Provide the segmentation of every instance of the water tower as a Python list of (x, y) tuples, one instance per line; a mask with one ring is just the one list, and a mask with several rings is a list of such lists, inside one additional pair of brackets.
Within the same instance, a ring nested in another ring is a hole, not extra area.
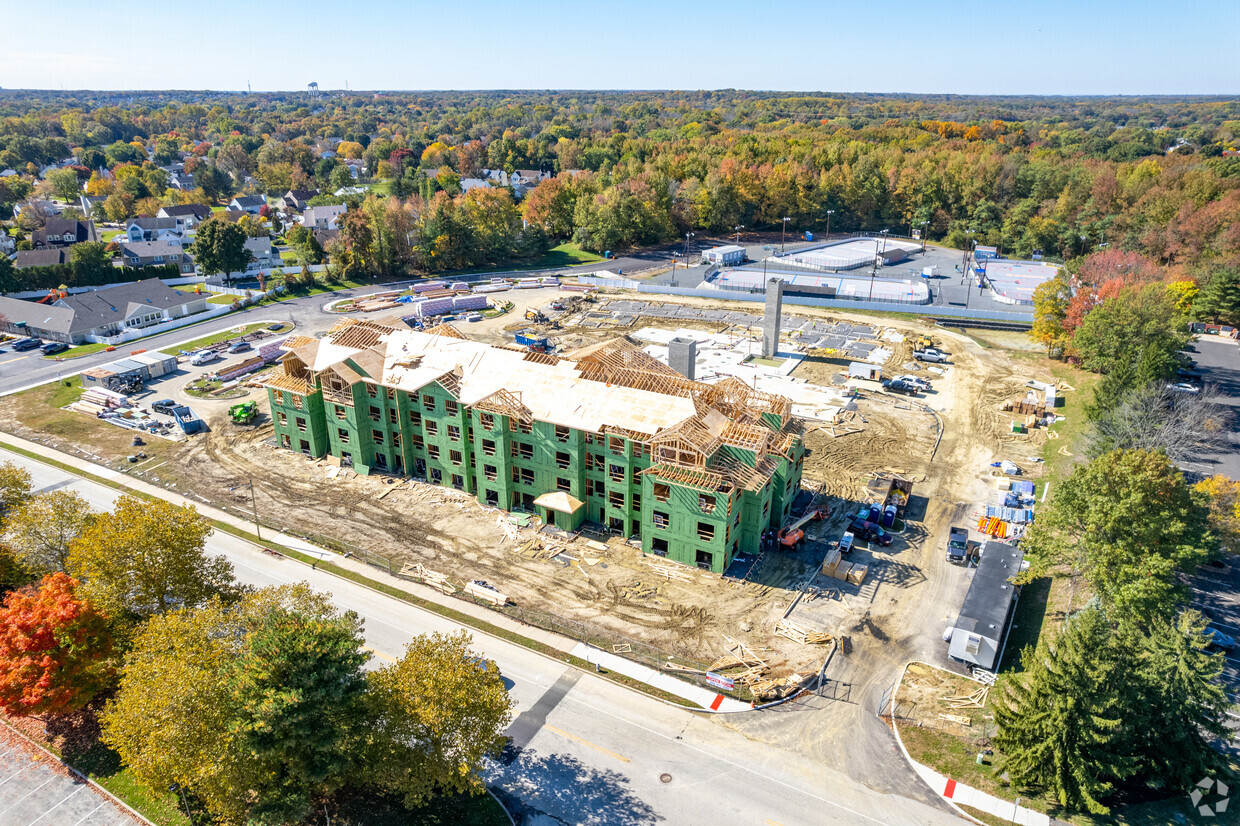
[(310, 82), (307, 87), (308, 93), (312, 99), (318, 99), (320, 96), (319, 87), (317, 82)]

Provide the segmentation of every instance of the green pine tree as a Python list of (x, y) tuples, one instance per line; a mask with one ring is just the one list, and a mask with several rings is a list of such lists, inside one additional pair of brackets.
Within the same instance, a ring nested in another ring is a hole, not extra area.
[(1115, 641), (1103, 612), (1089, 608), (1072, 618), (1067, 627), (1049, 642), (1045, 637), (1035, 650), (1027, 649), (1022, 659), (1025, 673), (1012, 677), (995, 707), (996, 745), (1005, 756), (1003, 767), (1017, 786), (1046, 788), (1066, 809), (1105, 815), (1109, 810), (1103, 802), (1113, 791), (1116, 783), (1133, 775), (1138, 767), (1127, 746), (1123, 719), (1129, 704), (1125, 695), (1129, 656)]
[(1212, 746), (1215, 738), (1228, 739), (1231, 733), (1225, 724), (1225, 716), (1230, 704), (1226, 692), (1219, 681), (1224, 665), (1223, 653), (1210, 653), (1206, 621), (1197, 611), (1185, 611), (1172, 621), (1157, 619), (1152, 623), (1148, 634), (1136, 641), (1140, 698), (1128, 719), (1136, 740), (1135, 747), (1141, 761), (1141, 776), (1148, 784), (1157, 788), (1184, 789), (1220, 767), (1223, 756)]
[(1193, 311), (1198, 318), (1217, 323), (1240, 324), (1240, 269), (1232, 267), (1215, 271), (1194, 301)]

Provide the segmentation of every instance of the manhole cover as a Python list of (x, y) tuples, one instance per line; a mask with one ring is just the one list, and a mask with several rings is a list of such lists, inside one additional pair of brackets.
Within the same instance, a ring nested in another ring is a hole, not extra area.
[(659, 778), (662, 783), (670, 783), (672, 779), (671, 775), (666, 773), (662, 773)]

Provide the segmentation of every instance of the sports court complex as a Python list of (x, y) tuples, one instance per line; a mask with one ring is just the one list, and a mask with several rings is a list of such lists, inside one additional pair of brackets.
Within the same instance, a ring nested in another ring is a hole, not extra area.
[(1055, 277), (1059, 269), (1054, 265), (1033, 261), (1021, 261), (1001, 259), (976, 261), (972, 267), (973, 271), (982, 273), (991, 288), (995, 301), (1010, 304), (1033, 305), (1033, 293), (1040, 284)]
[(780, 262), (825, 271), (839, 271), (871, 266), (877, 257), (882, 257), (884, 264), (907, 260), (912, 255), (921, 251), (921, 243), (880, 237), (859, 237), (792, 251), (776, 257)]
[(784, 294), (788, 296), (911, 304), (928, 304), (931, 300), (929, 288), (922, 282), (853, 276), (799, 273), (768, 270), (765, 275), (761, 269), (724, 269), (707, 277), (700, 286), (706, 289), (751, 293), (766, 293), (766, 279), (777, 278), (784, 282)]

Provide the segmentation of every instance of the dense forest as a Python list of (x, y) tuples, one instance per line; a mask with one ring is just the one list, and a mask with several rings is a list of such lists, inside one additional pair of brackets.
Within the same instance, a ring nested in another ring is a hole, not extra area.
[[(365, 183), (380, 184), (366, 225), (347, 238), (349, 268), (372, 271), (449, 269), (533, 256), (555, 241), (571, 239), (596, 252), (669, 241), (684, 232), (777, 229), (786, 216), (790, 230), (889, 230), (902, 235), (924, 226), (930, 238), (961, 247), (968, 235), (1016, 257), (1040, 251), (1068, 261), (1104, 245), (1140, 254), (1187, 277), (1206, 280), (1211, 268), (1240, 259), (1240, 101), (1216, 98), (1084, 98), (791, 94), (724, 90), (696, 92), (489, 92), (285, 94), (0, 92), (0, 166), (23, 174), (0, 179), (0, 218), (25, 198), (84, 184), (88, 192), (108, 196), (107, 218), (152, 213), (161, 203), (218, 200), (249, 191), (276, 193), (297, 186), (333, 191), (350, 181), (344, 161), (361, 160)], [(492, 192), (461, 194), (459, 181), (489, 170), (531, 169), (555, 174), (519, 199)], [(181, 159), (197, 186), (191, 191), (169, 190), (161, 166)], [(39, 179), (40, 168), (73, 155), (77, 182), (62, 170)], [(318, 149), (328, 137), (342, 139), (337, 156), (324, 158)]]

